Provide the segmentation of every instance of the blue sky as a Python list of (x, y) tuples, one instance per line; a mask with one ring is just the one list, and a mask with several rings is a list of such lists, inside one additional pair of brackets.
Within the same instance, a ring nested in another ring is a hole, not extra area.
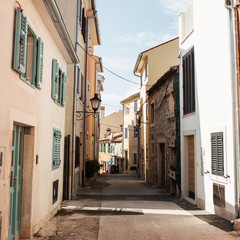
[[(96, 0), (100, 28), (101, 46), (95, 47), (95, 55), (102, 57), (104, 66), (117, 74), (134, 82), (139, 83), (139, 78), (134, 76), (133, 71), (139, 53), (178, 36), (178, 15), (181, 11), (185, 11), (192, 1), (190, 0), (106, 0)], [(139, 84), (135, 84), (129, 83), (113, 75), (104, 69), (103, 74), (105, 78), (104, 87), (104, 92), (102, 92), (102, 105), (106, 107), (106, 115), (119, 110), (121, 107), (120, 101), (134, 93), (139, 92)]]

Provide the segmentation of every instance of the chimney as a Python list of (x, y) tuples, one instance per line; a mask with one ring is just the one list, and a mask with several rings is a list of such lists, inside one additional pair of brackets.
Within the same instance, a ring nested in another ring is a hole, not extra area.
[(101, 119), (105, 117), (105, 106), (101, 106), (100, 111), (101, 109)]

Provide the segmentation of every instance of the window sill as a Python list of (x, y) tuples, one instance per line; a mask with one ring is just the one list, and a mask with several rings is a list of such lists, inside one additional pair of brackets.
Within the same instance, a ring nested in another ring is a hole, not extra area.
[(217, 183), (221, 183), (226, 184), (228, 183), (228, 178), (222, 177), (224, 176), (219, 176), (211, 174), (210, 173), (210, 178), (213, 182)]
[(20, 73), (19, 75), (20, 79), (28, 85), (34, 89), (36, 88), (35, 84), (30, 83), (32, 82), (27, 81), (25, 77), (23, 77)]
[(192, 112), (187, 114), (186, 114), (182, 116), (184, 118), (189, 117), (196, 114), (196, 112)]

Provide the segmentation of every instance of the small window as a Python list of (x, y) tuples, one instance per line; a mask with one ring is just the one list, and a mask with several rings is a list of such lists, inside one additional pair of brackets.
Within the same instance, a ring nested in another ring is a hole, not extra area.
[(52, 162), (52, 169), (56, 169), (59, 168), (61, 161), (60, 157), (61, 151), (61, 131), (59, 129), (55, 129), (54, 127), (53, 132), (53, 145)]
[(106, 143), (104, 143), (104, 145), (103, 148), (104, 146), (103, 152), (106, 153)]
[(223, 136), (223, 132), (220, 132), (216, 133), (212, 133), (211, 136), (211, 149), (212, 157), (211, 155), (212, 174), (219, 176), (224, 176), (224, 153)]
[(151, 124), (155, 123), (154, 122), (154, 103), (152, 103), (151, 106)]
[(137, 100), (138, 99), (134, 100), (134, 112), (138, 111), (137, 110)]
[(146, 104), (146, 120), (148, 120), (148, 104)]
[(127, 140), (128, 136), (128, 128), (125, 128), (125, 137)]
[(27, 83), (31, 86), (40, 89), (42, 88), (42, 82), (43, 60), (43, 48), (44, 46), (41, 38), (37, 38), (37, 36), (32, 28), (29, 24), (26, 16), (24, 12), (17, 8), (16, 11), (15, 29), (14, 50), (13, 67), (19, 74), (21, 79)]
[(86, 42), (86, 19), (85, 14), (85, 10), (83, 7), (82, 12), (82, 26), (81, 30), (84, 42)]
[(195, 81), (194, 58), (194, 48), (193, 48), (182, 58), (183, 63), (182, 68), (183, 66), (183, 109), (184, 115), (195, 112)]
[(66, 76), (59, 66), (59, 65), (56, 59), (53, 59), (52, 64), (52, 97), (56, 103), (60, 106), (65, 106), (66, 92)]
[(111, 153), (110, 144), (109, 142), (108, 145), (108, 153)]
[(82, 72), (81, 74), (81, 84), (80, 95), (80, 99), (83, 100), (83, 88), (84, 78)]
[(145, 68), (145, 80), (148, 76), (148, 63), (146, 63)]
[(134, 153), (134, 164), (137, 165), (138, 163), (138, 154), (136, 153)]
[(138, 138), (138, 131), (137, 126), (134, 126), (134, 138)]
[(77, 75), (77, 82), (76, 80), (77, 84), (77, 88), (76, 91), (79, 96), (80, 90), (80, 69), (78, 65), (77, 67), (76, 73)]

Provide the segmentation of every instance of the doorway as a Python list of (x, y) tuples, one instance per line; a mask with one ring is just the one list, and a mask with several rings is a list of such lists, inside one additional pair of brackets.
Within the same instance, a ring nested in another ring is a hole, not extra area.
[(22, 188), (22, 183), (23, 161), (24, 138), (24, 127), (18, 125), (14, 125), (13, 127), (12, 142), (12, 155), (11, 164), (10, 187), (10, 192), (9, 215), (9, 229), (8, 240), (11, 240), (18, 237), (20, 233), (21, 208)]
[(195, 156), (194, 149), (194, 135), (190, 135), (192, 136), (188, 136), (188, 194), (191, 199), (195, 200), (195, 169), (194, 154)]
[(157, 168), (157, 175), (158, 187), (159, 187), (164, 190), (166, 189), (166, 171), (165, 166), (166, 168), (165, 159), (165, 143), (162, 143), (158, 144), (158, 151)]

